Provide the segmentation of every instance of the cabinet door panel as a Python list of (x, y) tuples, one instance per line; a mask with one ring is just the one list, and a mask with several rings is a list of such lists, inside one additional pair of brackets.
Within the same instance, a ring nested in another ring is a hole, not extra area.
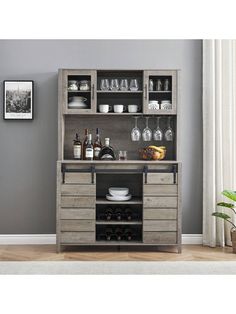
[(61, 231), (91, 231), (95, 232), (95, 220), (61, 220)]
[(62, 232), (61, 235), (61, 243), (64, 244), (91, 244), (95, 242), (95, 232)]
[(86, 185), (66, 184), (62, 184), (61, 187), (61, 194), (64, 195), (79, 195), (83, 196), (90, 195), (92, 196), (95, 195), (96, 191), (96, 186), (94, 185)]
[[(67, 173), (66, 171), (65, 176), (65, 184), (92, 184), (92, 177), (91, 173), (81, 173), (75, 172)], [(94, 184), (95, 182), (95, 175), (94, 177)]]
[(143, 229), (143, 231), (177, 231), (177, 224), (176, 220), (144, 220)]
[(162, 184), (164, 185), (144, 185), (143, 188), (143, 193), (145, 196), (148, 195), (177, 195), (177, 185), (175, 184), (166, 185)]
[(60, 219), (95, 219), (95, 208), (61, 208), (60, 211)]
[(143, 232), (143, 242), (149, 244), (157, 244), (155, 245), (162, 244), (173, 244), (173, 245), (177, 243), (177, 233), (175, 232)]
[[(174, 184), (174, 174), (172, 173), (148, 173), (147, 176), (147, 183), (144, 182), (144, 184), (169, 184)], [(176, 177), (177, 178), (177, 174)], [(177, 183), (177, 179), (176, 180)]]
[(61, 207), (69, 207), (67, 208), (73, 207), (90, 208), (96, 207), (95, 206), (95, 197), (89, 196), (86, 197), (86, 196), (77, 197), (73, 196), (62, 196), (61, 199)]
[(156, 208), (154, 207), (161, 208), (173, 208), (177, 207), (178, 203), (178, 198), (176, 197), (160, 197), (144, 196), (144, 209), (145, 207), (150, 208)]
[(168, 220), (177, 219), (177, 209), (175, 208), (144, 208), (143, 213), (143, 218), (146, 219), (156, 219), (163, 220), (161, 219)]

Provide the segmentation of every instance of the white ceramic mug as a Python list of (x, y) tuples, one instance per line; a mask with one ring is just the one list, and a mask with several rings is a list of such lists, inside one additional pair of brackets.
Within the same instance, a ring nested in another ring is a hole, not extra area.
[(112, 109), (110, 105), (106, 104), (100, 104), (99, 107), (99, 112), (102, 113), (108, 113)]
[(130, 104), (129, 106), (128, 104), (128, 112), (131, 113), (137, 113), (140, 109), (140, 107), (139, 106), (134, 104)]
[(125, 111), (125, 106), (121, 104), (117, 104), (115, 105), (114, 106), (114, 112), (117, 113), (123, 113), (121, 112)]

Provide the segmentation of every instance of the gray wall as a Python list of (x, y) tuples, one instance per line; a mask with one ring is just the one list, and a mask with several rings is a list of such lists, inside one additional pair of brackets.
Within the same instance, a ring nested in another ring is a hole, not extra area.
[[(4, 121), (1, 117), (0, 125), (0, 234), (55, 233), (55, 189), (56, 175), (55, 168), (57, 156), (57, 72), (58, 68), (105, 68), (161, 69), (176, 68), (182, 70), (182, 82), (181, 129), (182, 137), (180, 151), (180, 158), (183, 162), (183, 233), (201, 233), (202, 205), (202, 142), (201, 119), (201, 68), (202, 64), (201, 41), (197, 40), (174, 40), (100, 41), (92, 40), (88, 41), (76, 40), (0, 40), (0, 78), (1, 84), (4, 79), (31, 79), (35, 81), (35, 121)], [(1, 100), (2, 98), (2, 84), (1, 86)]]

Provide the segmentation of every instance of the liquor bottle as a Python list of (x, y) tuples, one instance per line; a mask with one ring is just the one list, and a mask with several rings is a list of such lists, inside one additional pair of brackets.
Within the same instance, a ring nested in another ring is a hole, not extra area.
[(102, 148), (99, 154), (99, 159), (102, 160), (115, 160), (116, 158), (115, 159), (115, 154), (113, 149), (110, 145), (110, 140), (109, 138), (105, 138), (105, 144)]
[(90, 134), (88, 134), (88, 138), (87, 145), (85, 147), (85, 160), (93, 160), (94, 155), (94, 151), (92, 143), (92, 135)]
[(85, 132), (85, 136), (83, 144), (83, 153), (82, 156), (84, 160), (85, 158), (85, 149), (88, 142), (88, 130), (86, 127)]
[(121, 221), (122, 220), (122, 216), (121, 211), (118, 207), (115, 211), (115, 214), (114, 212), (116, 220)]
[(105, 237), (107, 241), (111, 241), (113, 233), (113, 232), (112, 228), (106, 228), (105, 231)]
[(133, 239), (132, 234), (132, 230), (130, 228), (126, 228), (124, 232), (125, 239), (128, 241), (131, 241)]
[(79, 159), (79, 161), (82, 157), (82, 144), (80, 140), (79, 135), (80, 134), (76, 133), (76, 136), (74, 140), (73, 147), (73, 155), (74, 159)]
[(132, 219), (132, 212), (130, 208), (125, 208), (124, 215), (125, 213), (125, 218), (129, 221), (133, 220)]
[(107, 208), (109, 209), (106, 209), (105, 214), (105, 219), (107, 220), (111, 220), (112, 218), (112, 213), (113, 213), (111, 208)]
[(102, 148), (102, 145), (99, 132), (98, 127), (96, 130), (96, 138), (94, 142), (94, 159), (97, 160), (99, 159), (99, 155)]
[(117, 241), (121, 241), (122, 239), (123, 232), (121, 228), (117, 227), (115, 230), (115, 234), (116, 238)]

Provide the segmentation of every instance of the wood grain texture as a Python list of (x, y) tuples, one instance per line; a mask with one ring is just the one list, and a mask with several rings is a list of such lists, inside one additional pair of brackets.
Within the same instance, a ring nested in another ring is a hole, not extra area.
[(91, 231), (95, 232), (95, 220), (90, 220), (86, 219), (88, 220), (61, 220), (61, 229), (62, 233), (64, 231)]
[(177, 185), (172, 184), (166, 185), (167, 184), (153, 185), (148, 185), (144, 184), (143, 188), (143, 192), (145, 196), (149, 195), (153, 196), (164, 195), (176, 195), (178, 194)]
[(144, 243), (163, 244), (173, 244), (173, 245), (177, 243), (177, 233), (175, 232), (143, 232), (143, 241)]
[(148, 196), (144, 196), (143, 200), (144, 206), (144, 208), (156, 208), (154, 207), (161, 208), (176, 208), (178, 204), (178, 198), (176, 197), (160, 197)]
[(95, 196), (96, 192), (96, 185), (92, 184), (85, 185), (69, 184), (62, 184), (61, 187), (61, 194), (64, 195), (68, 195), (87, 196), (92, 195), (90, 196)]
[(73, 219), (94, 219), (95, 221), (95, 208), (62, 208), (60, 211), (60, 219)]
[(84, 243), (91, 244), (95, 242), (95, 232), (62, 232), (61, 235), (61, 240), (62, 244), (77, 244)]
[[(71, 173), (65, 173), (65, 184), (92, 184), (92, 177), (91, 172), (85, 173), (69, 172)], [(97, 176), (94, 176), (94, 184), (96, 179), (95, 177)]]
[[(173, 173), (148, 173), (147, 176), (147, 184), (174, 184), (174, 177)], [(177, 180), (176, 181), (177, 183)]]
[(162, 219), (167, 220), (173, 220), (177, 219), (177, 208), (144, 208), (143, 213), (143, 218), (147, 220), (147, 219), (162, 220)]
[(175, 220), (144, 220), (143, 227), (143, 231), (177, 231), (177, 221)]
[(74, 196), (62, 196), (61, 199), (61, 207), (65, 207), (69, 208), (74, 207), (87, 208), (91, 208), (95, 207), (95, 196), (78, 196), (80, 197)]

